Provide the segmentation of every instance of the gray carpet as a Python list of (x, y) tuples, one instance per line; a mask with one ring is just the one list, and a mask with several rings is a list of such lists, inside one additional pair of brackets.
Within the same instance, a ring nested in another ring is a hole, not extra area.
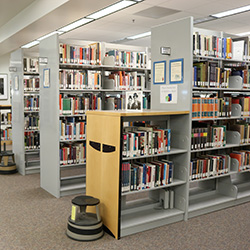
[(69, 239), (65, 234), (68, 216), (70, 215), (71, 205), (71, 199), (76, 196), (65, 197), (58, 199), (55, 198), (39, 187), (39, 174), (33, 175), (23, 176), (17, 174), (8, 176), (0, 175), (0, 250), (47, 250), (88, 249), (156, 249), (160, 250), (164, 249), (169, 250), (183, 249), (188, 250), (200, 249), (218, 250), (227, 249), (250, 250), (250, 203), (248, 203), (205, 215), (191, 219), (186, 222), (182, 222), (176, 223), (140, 233), (117, 240), (105, 233), (102, 239), (92, 242), (79, 242)]

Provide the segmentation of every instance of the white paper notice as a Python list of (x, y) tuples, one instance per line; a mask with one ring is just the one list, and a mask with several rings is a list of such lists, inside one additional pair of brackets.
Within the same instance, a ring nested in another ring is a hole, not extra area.
[(176, 104), (177, 102), (177, 92), (178, 94), (177, 89), (178, 85), (168, 85), (166, 86), (161, 86), (160, 91), (160, 103), (172, 104)]

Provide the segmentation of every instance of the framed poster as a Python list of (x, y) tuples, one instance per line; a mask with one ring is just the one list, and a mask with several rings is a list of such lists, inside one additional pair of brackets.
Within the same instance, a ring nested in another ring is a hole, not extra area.
[(127, 91), (126, 94), (126, 100), (125, 104), (126, 106), (125, 110), (128, 111), (142, 111), (143, 109), (142, 95), (142, 91)]
[(50, 86), (50, 70), (51, 69), (47, 68), (43, 70), (43, 87), (45, 88), (49, 88)]
[(154, 62), (153, 65), (153, 84), (166, 84), (166, 61), (157, 61), (159, 62)]
[(3, 100), (8, 99), (8, 92), (7, 88), (8, 90), (7, 78), (8, 78), (7, 74), (0, 74), (0, 99)]
[(183, 58), (181, 59), (170, 60), (169, 65), (169, 83), (172, 84), (176, 84), (183, 83), (183, 67), (184, 62)]
[(19, 76), (17, 75), (15, 75), (14, 80), (14, 89), (15, 91), (19, 90)]

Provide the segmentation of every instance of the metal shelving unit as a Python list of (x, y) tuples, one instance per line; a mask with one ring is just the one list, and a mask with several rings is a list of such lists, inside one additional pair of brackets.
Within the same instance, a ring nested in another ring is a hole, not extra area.
[(12, 121), (13, 127), (12, 131), (13, 137), (13, 151), (15, 154), (17, 167), (20, 174), (24, 175), (28, 174), (39, 173), (40, 171), (40, 152), (39, 145), (35, 145), (29, 148), (25, 148), (25, 133), (31, 132), (35, 132), (39, 133), (39, 128), (35, 129), (25, 129), (25, 117), (33, 114), (39, 117), (39, 110), (26, 110), (25, 107), (24, 98), (30, 96), (39, 96), (39, 89), (32, 89), (28, 90), (24, 88), (24, 79), (28, 79), (39, 78), (39, 72), (28, 72), (24, 71), (24, 57), (27, 56), (30, 58), (36, 58), (38, 57), (37, 53), (30, 53), (23, 49), (19, 49), (11, 53), (10, 66), (15, 68), (17, 70), (15, 72), (11, 72), (11, 77), (13, 88), (12, 104), (13, 108), (12, 117), (13, 123)]
[[(104, 108), (103, 100), (107, 92), (110, 92), (115, 94), (120, 94), (121, 90), (117, 90), (113, 88), (109, 89), (103, 89), (105, 71), (116, 71), (120, 70), (129, 71), (148, 72), (148, 69), (132, 68), (112, 66), (103, 65), (95, 65), (64, 63), (59, 63), (59, 43), (63, 43), (72, 45), (83, 46), (90, 44), (92, 42), (84, 41), (71, 41), (73, 40), (60, 41), (57, 34), (41, 41), (40, 46), (40, 57), (44, 57), (48, 58), (48, 63), (44, 65), (40, 65), (40, 74), (42, 78), (41, 82), (43, 82), (44, 76), (44, 69), (50, 69), (50, 86), (45, 88), (42, 85), (40, 90), (41, 106), (40, 110), (41, 122), (41, 156), (42, 160), (41, 175), (41, 187), (53, 195), (58, 198), (65, 195), (85, 193), (85, 172), (86, 164), (84, 163), (68, 165), (60, 165), (60, 156), (59, 152), (60, 148), (60, 143), (82, 142), (86, 143), (86, 139), (75, 140), (61, 140), (59, 134), (59, 121), (62, 119), (82, 117), (83, 119), (86, 118), (85, 113), (74, 115), (62, 115), (59, 111), (59, 94), (63, 95), (78, 96), (90, 93), (99, 94), (102, 98), (102, 108)], [(102, 80), (100, 88), (96, 89), (63, 89), (60, 87), (58, 74), (60, 70), (81, 70), (85, 71), (92, 70), (100, 71)], [(102, 43), (102, 49), (101, 54), (104, 58), (106, 47), (112, 44)], [(127, 46), (135, 51), (139, 47)], [(150, 89), (146, 89), (147, 94), (150, 94)], [(73, 173), (78, 170), (77, 174)]]

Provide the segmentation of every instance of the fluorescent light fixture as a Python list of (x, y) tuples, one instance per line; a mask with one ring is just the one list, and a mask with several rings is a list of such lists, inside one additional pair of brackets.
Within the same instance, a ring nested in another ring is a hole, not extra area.
[(55, 34), (59, 34), (60, 35), (64, 33), (65, 32), (58, 31), (54, 31), (41, 37), (36, 40), (40, 41), (46, 38)]
[(98, 11), (88, 16), (87, 17), (87, 18), (91, 18), (96, 19), (100, 18), (115, 12), (137, 3), (136, 1), (124, 0), (119, 2), (118, 2), (105, 8)]
[(21, 48), (30, 48), (40, 43), (38, 42), (40, 41), (34, 40), (36, 41), (33, 41), (25, 45), (21, 46)]
[(216, 19), (216, 18), (212, 16), (210, 16), (206, 17), (197, 19), (194, 20), (194, 24), (197, 24), (206, 22), (211, 21)]
[(70, 24), (59, 29), (58, 28), (58, 32), (67, 32), (81, 26), (90, 22), (94, 20), (92, 19), (87, 18), (84, 18), (80, 19)]
[(232, 15), (237, 14), (248, 11), (250, 10), (250, 5), (248, 5), (243, 7), (242, 7), (226, 11), (215, 14), (210, 15), (217, 18), (220, 18)]
[(151, 31), (143, 33), (128, 37), (126, 38), (129, 39), (133, 40), (137, 39), (149, 36), (151, 36)]
[(250, 31), (246, 32), (244, 32), (242, 33), (236, 34), (236, 36), (246, 36), (250, 35)]

